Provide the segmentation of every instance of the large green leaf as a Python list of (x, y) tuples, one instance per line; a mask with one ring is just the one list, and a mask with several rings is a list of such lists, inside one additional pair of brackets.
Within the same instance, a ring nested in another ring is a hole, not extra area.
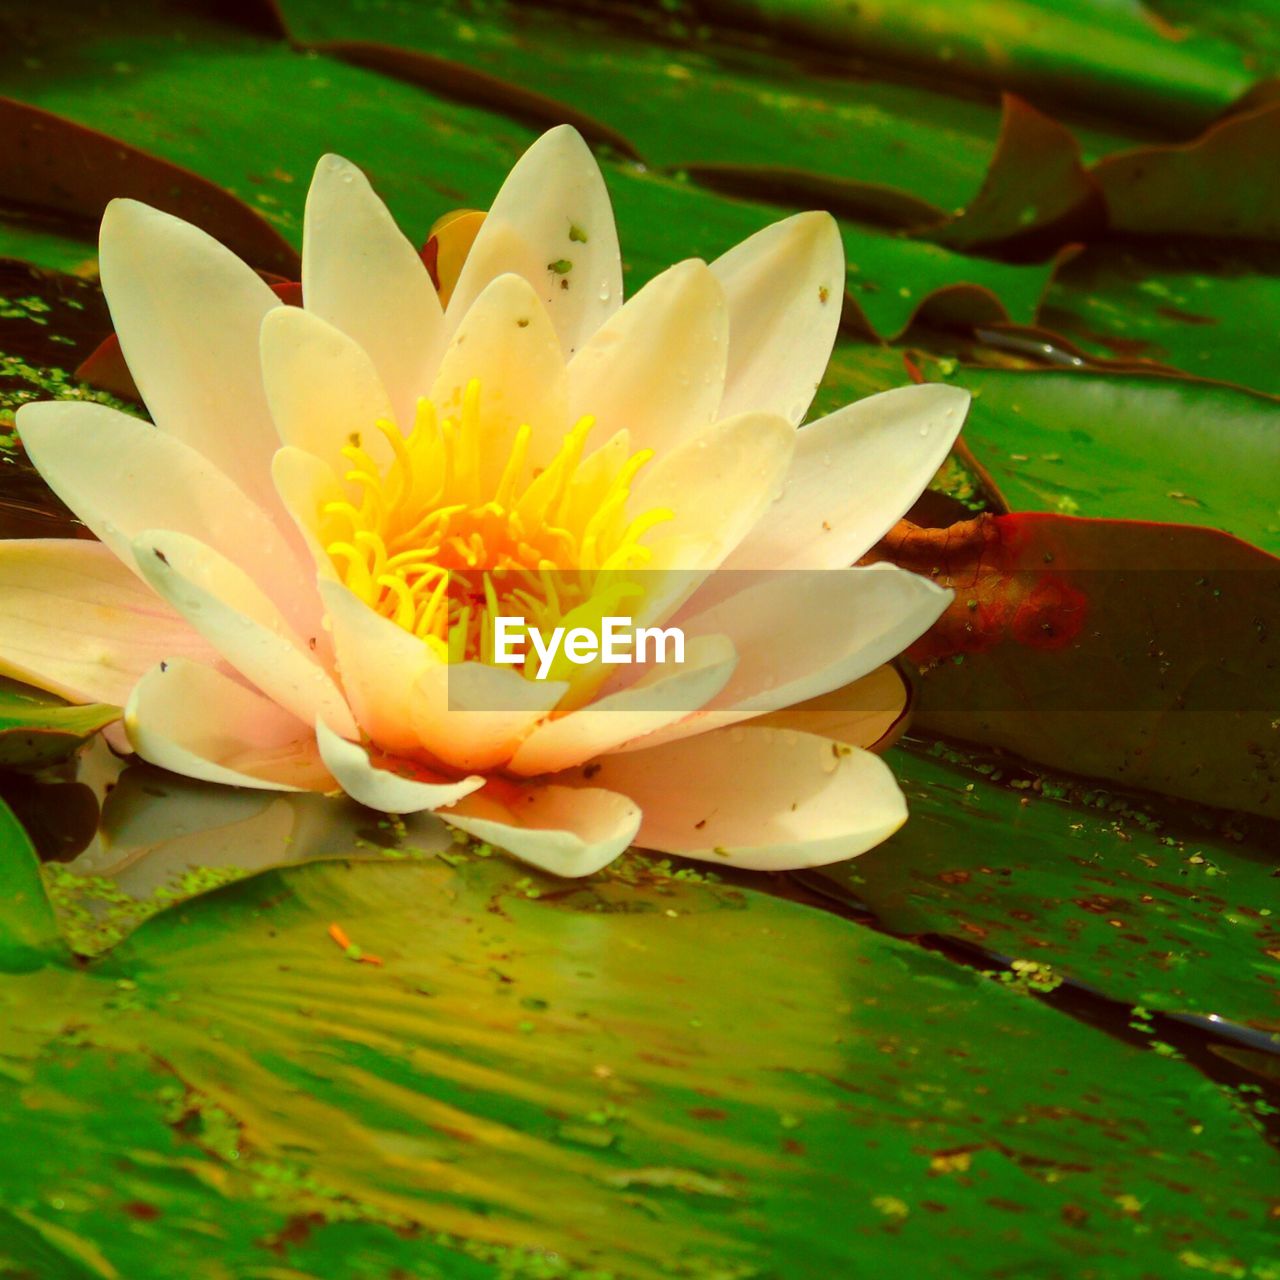
[(1065, 335), (1075, 345), (1102, 356), (1148, 360), (1204, 378), (1227, 381), (1272, 395), (1280, 394), (1280, 364), (1268, 354), (1280, 346), (1280, 260), (1273, 251), (1245, 253), (1215, 245), (1128, 243), (1121, 245), (1096, 244), (1066, 266), (1052, 282), (1040, 323)]
[[(328, 149), (342, 152), (366, 168), (409, 235), (423, 235), (443, 210), (460, 205), (487, 206), (513, 161), (535, 132), (502, 116), (427, 94), (424, 90), (330, 59), (316, 57), (183, 11), (160, 13), (144, 5), (125, 29), (118, 15), (84, 4), (74, 60), (62, 38), (62, 19), (33, 20), (19, 33), (32, 58), (0, 66), (0, 91), (159, 155), (225, 187), (259, 210), (294, 244), (300, 243), (303, 193), (316, 159)], [(1017, 265), (988, 261), (845, 222), (843, 229), (850, 273), (849, 293), (871, 331), (890, 336), (901, 332), (926, 300), (942, 293), (939, 305), (969, 318), (1032, 320), (1055, 264)], [(780, 216), (777, 209), (722, 198), (629, 165), (606, 166), (633, 289), (668, 264), (689, 256), (713, 257)], [(118, 93), (118, 76), (128, 76), (129, 95)], [(84, 75), (86, 60), (103, 74)], [(227, 82), (239, 84), (239, 94), (226, 93)]]
[[(1264, 1268), (1270, 1252), (1267, 1206), (1280, 1160), (1229, 1096), (1180, 1062), (1128, 1047), (931, 955), (824, 914), (756, 894), (642, 871), (567, 888), (492, 859), (313, 865), (257, 876), (154, 918), (87, 972), (47, 971), (0, 985), (6, 1034), (3, 1063), (25, 1104), (1, 1112), (0, 1198), (19, 1227), (0, 1237), (18, 1274), (53, 1256), (66, 1272), (148, 1279), (207, 1267), (212, 1238), (226, 1274), (303, 1276), (442, 1275), (795, 1278), (945, 1267), (954, 1275), (1057, 1274), (1132, 1277), (1167, 1273), (1190, 1255), (1217, 1266)], [(41, 1179), (30, 1178), (27, 1152), (41, 1152)], [(333, 924), (360, 952), (334, 945)]]
[[(1193, 524), (1226, 531), (1280, 554), (1280, 496), (1274, 478), (1280, 474), (1280, 400), (1185, 378), (1090, 373), (1076, 370), (1024, 371), (948, 366), (950, 379), (975, 393), (963, 438), (989, 472), (1011, 508)], [(926, 374), (943, 372), (926, 365)]]
[(0, 975), (36, 967), (63, 949), (53, 911), (46, 896), (35, 852), (26, 833), (6, 804), (0, 799)]
[(1076, 786), (1074, 805), (1062, 783), (1047, 783), (1012, 764), (984, 763), (980, 770), (953, 752), (894, 751), (888, 757), (908, 796), (912, 818), (888, 843), (853, 861), (814, 874), (846, 888), (887, 928), (899, 934), (937, 933), (1012, 958), (1033, 980), (1081, 982), (1125, 1003), (1154, 1010), (1215, 1015), (1275, 1032), (1280, 1046), (1280, 888), (1270, 827), (1244, 838), (1220, 820), (1194, 822), (1176, 810), (1146, 810), (1125, 804), (1113, 795)]
[[(1216, 33), (1211, 20), (1203, 34), (1193, 25), (1181, 30), (1161, 21), (1155, 8), (1133, 0), (1084, 0), (1069, 6), (1054, 0), (950, 0), (944, 5), (833, 5), (824, 0), (695, 0), (694, 10), (752, 29), (764, 27), (831, 52), (838, 51), (920, 69), (934, 76), (959, 77), (1024, 92), (1040, 103), (1064, 102), (1120, 117), (1130, 117), (1172, 131), (1202, 126), (1249, 91), (1260, 74), (1274, 73), (1280, 61), (1274, 50), (1244, 48)], [(667, 8), (660, 0), (647, 0), (652, 8)]]
[[(613, 21), (525, 4), (493, 3), (463, 12), (447, 1), (379, 8), (317, 0), (287, 0), (282, 7), (295, 37), (372, 66), (380, 55), (388, 72), (404, 74), (414, 67), (402, 59), (405, 51), (427, 58), (417, 68), (425, 84), (440, 81), (439, 57), (495, 78), (488, 97), (501, 106), (503, 90), (537, 91), (605, 122), (650, 164), (688, 169), (711, 180), (771, 188), (784, 199), (823, 198), (841, 209), (913, 224), (940, 220), (975, 196), (991, 161), (1001, 117), (993, 106), (899, 80), (839, 77), (787, 59), (765, 45), (730, 44), (704, 31), (694, 40), (662, 40)], [(967, 243), (995, 239), (1053, 219), (1055, 210), (1034, 207), (1046, 181), (1072, 198), (1069, 181), (1026, 173), (1039, 162), (1043, 148), (1019, 157), (1002, 179), (1021, 219), (1008, 228), (993, 224), (968, 236)], [(1098, 156), (1134, 143), (1127, 136), (1085, 127), (1077, 132), (1088, 156)]]

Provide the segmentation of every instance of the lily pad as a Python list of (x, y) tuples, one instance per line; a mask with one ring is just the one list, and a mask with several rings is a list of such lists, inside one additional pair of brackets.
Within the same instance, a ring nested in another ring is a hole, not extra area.
[[(1280, 401), (1241, 390), (1185, 378), (1062, 370), (1020, 371), (962, 366), (951, 368), (949, 379), (975, 393), (963, 437), (988, 472), (1011, 509), (1182, 523), (1224, 530), (1280, 554), (1280, 498), (1274, 478), (1280, 474)], [(943, 371), (926, 364), (926, 377)]]
[[(1271, 1254), (1267, 1216), (1280, 1160), (1231, 1096), (1184, 1064), (1118, 1042), (945, 960), (825, 914), (753, 892), (632, 872), (569, 889), (495, 859), (311, 865), (257, 875), (158, 916), (87, 970), (53, 965), (0, 985), (7, 1036), (2, 1061), (24, 1104), (0, 1113), (0, 1197), (11, 1222), (0, 1253), (20, 1273), (49, 1259), (143, 1280), (203, 1266), (215, 1231), (220, 1265), (237, 1275), (275, 1269), (336, 1280), (373, 1274), (528, 1277), (811, 1277), (860, 1269), (949, 1267), (964, 1275), (1036, 1274), (1071, 1260), (1077, 1274), (1133, 1278), (1166, 1272), (1190, 1252), (1224, 1266), (1263, 1267)], [(29, 1177), (29, 1151), (41, 1151), (41, 1180)]]
[(0, 768), (46, 764), (66, 757), (99, 731), (120, 718), (121, 708), (105, 704), (69, 705), (52, 695), (0, 678)]
[[(915, 68), (927, 74), (1023, 92), (1040, 106), (1062, 103), (1142, 122), (1170, 132), (1203, 126), (1250, 91), (1261, 76), (1275, 73), (1280, 60), (1218, 34), (1210, 23), (1181, 28), (1160, 19), (1158, 7), (1133, 0), (1085, 0), (1067, 7), (1054, 0), (953, 0), (944, 6), (891, 6), (831, 5), (818, 0), (697, 0), (697, 12), (751, 30), (764, 26), (776, 33), (827, 51)], [(666, 8), (659, 0), (648, 0), (652, 8)]]
[[(366, 169), (409, 234), (425, 234), (442, 211), (458, 206), (487, 207), (515, 157), (533, 140), (534, 131), (502, 116), (447, 100), (333, 59), (320, 58), (184, 11), (146, 12), (124, 34), (117, 9), (108, 17), (86, 4), (76, 47), (76, 67), (87, 58), (129, 83), (126, 97), (111, 80), (52, 72), (67, 55), (61, 22), (25, 26), (20, 37), (40, 69), (13, 63), (0, 67), (0, 86), (18, 98), (185, 167), (225, 188), (260, 211), (292, 244), (300, 244), (304, 188), (319, 154), (338, 149)], [(887, 337), (901, 333), (926, 301), (968, 318), (1032, 320), (1057, 264), (1011, 265), (968, 256), (845, 222), (842, 228), (850, 270), (849, 293), (867, 330)], [(713, 257), (780, 216), (775, 208), (728, 200), (622, 163), (605, 166), (631, 272), (632, 291), (663, 267), (688, 256)], [(228, 80), (243, 86), (240, 94), (226, 94)]]
[(1075, 786), (1076, 804), (1062, 783), (1047, 783), (1013, 763), (982, 763), (979, 770), (955, 752), (895, 749), (888, 757), (908, 796), (912, 818), (895, 837), (855, 861), (810, 874), (848, 888), (884, 927), (898, 934), (937, 934), (1017, 960), (1028, 979), (1049, 986), (1070, 979), (1135, 1007), (1229, 1018), (1280, 1036), (1280, 885), (1269, 831), (1224, 836), (1220, 824), (1196, 823), (1174, 809), (1139, 809), (1108, 792)]
[(903, 521), (872, 553), (954, 588), (956, 597), (934, 627), (908, 651), (923, 667), (915, 723), (929, 731), (1007, 749), (1044, 765), (1224, 807), (1280, 818), (1280, 589), (1280, 560), (1218, 531), (1185, 526), (1020, 513), (981, 517), (927, 530)]
[(1095, 244), (1067, 265), (1052, 283), (1039, 319), (1043, 326), (1066, 336), (1073, 344), (1103, 357), (1147, 361), (1206, 379), (1225, 381), (1273, 396), (1280, 395), (1280, 365), (1266, 354), (1280, 347), (1280, 255), (1219, 245), (1160, 244), (1148, 240), (1121, 245)]

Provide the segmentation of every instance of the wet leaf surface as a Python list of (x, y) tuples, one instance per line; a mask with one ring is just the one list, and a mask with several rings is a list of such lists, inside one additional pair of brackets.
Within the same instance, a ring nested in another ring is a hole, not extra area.
[(1153, 1010), (1214, 1015), (1280, 1035), (1280, 879), (1277, 875), (1274, 825), (1242, 825), (1168, 805), (1143, 808), (1097, 786), (1046, 781), (1012, 761), (971, 761), (959, 752), (918, 746), (889, 756), (911, 804), (912, 820), (883, 846), (852, 862), (813, 873), (849, 889), (883, 927), (900, 934), (938, 934), (1018, 961), (1025, 982), (1052, 988), (1063, 980), (1084, 984), (1126, 1004)]
[[(1276, 1160), (1246, 1110), (1184, 1063), (1123, 1045), (939, 958), (824, 914), (745, 890), (634, 873), (572, 888), (521, 873), (502, 860), (457, 856), (449, 862), (329, 863), (265, 873), (158, 916), (88, 971), (52, 966), (0, 986), (8, 1037), (1, 1062), (25, 1106), (0, 1113), (7, 1152), (42, 1150), (43, 1180), (31, 1183), (23, 1161), (0, 1160), (0, 1196), (26, 1230), (5, 1241), (20, 1268), (48, 1251), (68, 1265), (81, 1245), (130, 1277), (190, 1268), (206, 1256), (215, 1222), (222, 1266), (261, 1266), (266, 1249), (293, 1274), (325, 1276), (358, 1246), (366, 1265), (529, 1277), (553, 1253), (565, 1275), (794, 1277), (940, 1258), (959, 1275), (1027, 1274), (1070, 1257), (1082, 1275), (1144, 1276), (1188, 1251), (1249, 1266), (1265, 1260)], [(107, 1158), (116, 1165), (109, 1181), (90, 1173)]]

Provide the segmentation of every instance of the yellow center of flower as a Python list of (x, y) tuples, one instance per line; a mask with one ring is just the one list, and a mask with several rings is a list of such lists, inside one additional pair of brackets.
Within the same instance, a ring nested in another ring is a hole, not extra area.
[[(583, 416), (566, 435), (554, 457), (541, 468), (530, 465), (531, 427), (523, 424), (514, 434), (500, 471), (481, 412), (479, 383), (474, 379), (465, 389), (459, 419), (441, 418), (431, 400), (419, 400), (414, 427), (407, 438), (388, 420), (375, 423), (393, 451), (389, 465), (381, 470), (355, 434), (342, 452), (352, 466), (345, 478), (360, 490), (359, 501), (330, 502), (323, 507), (325, 547), (344, 583), (373, 609), (421, 639), (446, 661), (492, 661), (495, 617), (518, 617), (546, 633), (559, 625), (593, 627), (643, 592), (638, 580), (627, 573), (648, 564), (652, 552), (641, 543), (648, 531), (674, 514), (660, 507), (628, 520), (626, 508), (634, 479), (653, 451), (584, 453), (595, 419)], [(530, 658), (524, 672), (531, 676), (537, 664)]]

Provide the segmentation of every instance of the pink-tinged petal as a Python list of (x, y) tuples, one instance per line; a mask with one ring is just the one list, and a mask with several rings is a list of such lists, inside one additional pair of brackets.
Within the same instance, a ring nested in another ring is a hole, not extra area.
[(304, 629), (318, 618), (319, 602), (311, 585), (310, 568), (266, 511), (202, 454), (179, 439), (107, 406), (71, 401), (26, 404), (17, 412), (17, 427), (27, 453), (50, 487), (123, 562), (132, 564), (131, 543), (138, 533), (149, 528), (171, 529), (197, 538), (240, 566), (277, 603), (293, 625)]
[(316, 727), (316, 736), (323, 761), (343, 791), (359, 803), (384, 812), (406, 814), (436, 809), (453, 804), (485, 785), (485, 778), (475, 775), (457, 781), (434, 776), (415, 766), (412, 775), (393, 772), (393, 763), (383, 766), (376, 765), (365, 748), (334, 733), (321, 720)]
[(693, 613), (697, 600), (690, 602), (690, 615), (680, 618), (687, 642), (700, 635), (727, 635), (739, 654), (737, 668), (723, 690), (692, 716), (628, 747), (635, 750), (712, 730), (812, 698), (854, 682), (903, 651), (932, 625), (950, 603), (952, 593), (927, 579), (886, 564), (871, 567), (745, 576), (750, 585), (702, 612)]
[(841, 568), (859, 559), (910, 509), (945, 459), (962, 426), (970, 397), (965, 389), (939, 384), (923, 384), (898, 388), (862, 399), (798, 431), (796, 456), (782, 495), (724, 565), (736, 569)]
[(376, 612), (338, 581), (321, 581), (320, 590), (327, 611), (341, 683), (353, 715), (364, 734), (386, 752), (395, 755), (415, 755), (422, 750), (409, 708), (411, 691), (428, 668), (440, 664), (422, 640)]
[(528, 458), (530, 466), (544, 465), (558, 449), (569, 427), (565, 365), (549, 315), (526, 280), (510, 273), (492, 281), (463, 318), (443, 357), (430, 394), (441, 417), (459, 421), (469, 383), (479, 382), (479, 405), (484, 441), (480, 459), (482, 485), (486, 492), (499, 482), (518, 428), (527, 423), (533, 431)]
[(550, 313), (566, 357), (577, 351), (621, 303), (622, 284), (620, 252), (609, 197), (597, 163), (580, 135), (568, 125), (554, 128), (537, 140), (514, 166), (495, 199), (469, 253), (445, 317), (451, 331), (492, 280), (510, 271), (527, 279)]
[(642, 819), (638, 808), (627, 796), (596, 788), (536, 784), (514, 785), (496, 782), (439, 813), (447, 823), (480, 840), (503, 849), (523, 861), (562, 877), (580, 877), (593, 874), (621, 854), (632, 842)]
[(837, 225), (828, 213), (801, 213), (767, 227), (716, 260), (710, 267), (724, 287), (730, 315), (730, 346), (722, 415), (757, 410), (781, 414), (794, 426), (802, 422), (825, 371), (837, 333), (845, 285), (844, 252)]
[(881, 752), (896, 741), (905, 726), (910, 700), (910, 688), (894, 665), (886, 664), (851, 684), (793, 705), (781, 708), (746, 722), (747, 727), (758, 726), (793, 730), (814, 734), (848, 744)]
[(76, 539), (52, 540), (0, 540), (0, 672), (77, 702), (105, 702), (123, 706), (137, 681), (162, 658), (184, 656), (203, 661), (216, 658), (210, 646), (102, 543)]
[(375, 368), (363, 349), (344, 333), (311, 312), (295, 308), (283, 308), (268, 315), (262, 326), (261, 351), (264, 382), (273, 418), (282, 443), (309, 452), (343, 476), (352, 466), (340, 451), (356, 439), (380, 467), (391, 461), (391, 447), (375, 423), (380, 419), (395, 421), (395, 412)]
[[(632, 797), (645, 815), (636, 842), (641, 847), (749, 869), (782, 870), (822, 865), (856, 856), (886, 839), (906, 821), (906, 804), (889, 768), (875, 755), (823, 737), (784, 729), (744, 727), (716, 731), (645, 751), (604, 757), (583, 786), (603, 786)], [(568, 782), (574, 774), (559, 775)]]
[(678, 667), (652, 666), (638, 681), (623, 689), (598, 699), (588, 706), (558, 718), (546, 720), (532, 731), (508, 765), (513, 774), (529, 776), (563, 770), (623, 744), (685, 719), (721, 692), (732, 675), (737, 659), (732, 643), (725, 637), (703, 635), (687, 642), (685, 663)]
[(513, 670), (472, 662), (449, 665), (439, 660), (419, 638), (380, 615), (338, 582), (321, 582), (321, 591), (327, 608), (342, 686), (360, 728), (380, 749), (392, 755), (433, 760), (460, 772), (482, 771), (506, 764), (533, 727), (553, 709), (568, 689), (563, 681), (530, 682)]
[(321, 717), (343, 735), (357, 737), (356, 725), (339, 690), (322, 665), (321, 630), (305, 637), (296, 633), (273, 603), (239, 568), (212, 549), (183, 534), (154, 529), (138, 535), (133, 550), (145, 578), (231, 666), (266, 695), (308, 726)]
[(362, 172), (340, 156), (328, 155), (319, 160), (306, 202), (303, 255), (303, 295), (305, 308), (344, 332), (366, 351), (391, 399), (398, 420), (411, 423), (417, 398), (424, 394), (444, 342), (444, 322), (436, 292), (421, 257), (401, 232)]
[(497, 667), (478, 662), (433, 665), (424, 672), (413, 689), (409, 708), (415, 734), (423, 752), (455, 770), (485, 772), (506, 764), (533, 730), (555, 707), (570, 689), (566, 681), (530, 681), (509, 667)]
[(144, 760), (186, 776), (220, 784), (281, 791), (332, 790), (336, 785), (322, 763), (311, 729), (269, 699), (210, 667), (180, 658), (158, 664), (139, 681), (126, 707), (125, 722), (131, 744)]
[(569, 364), (570, 420), (593, 414), (602, 436), (626, 429), (636, 448), (665, 450), (692, 436), (715, 418), (723, 394), (728, 345), (728, 315), (722, 288), (706, 264), (692, 259), (674, 266), (648, 283), (594, 333)]
[(270, 511), (275, 501), (269, 478), (269, 461), (277, 443), (262, 387), (257, 340), (264, 315), (283, 304), (253, 270), (206, 233), (174, 217), (134, 201), (117, 199), (109, 204), (102, 220), (99, 264), (102, 284), (129, 369), (159, 429), (194, 449), (227, 474), (236, 476), (249, 496)]

